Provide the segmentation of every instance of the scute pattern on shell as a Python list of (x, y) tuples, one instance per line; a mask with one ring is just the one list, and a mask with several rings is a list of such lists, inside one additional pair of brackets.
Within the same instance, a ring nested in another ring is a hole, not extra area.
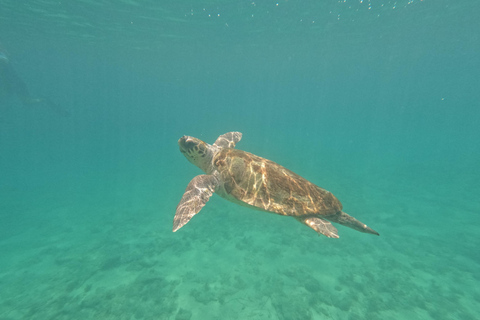
[(241, 150), (226, 148), (218, 152), (213, 161), (224, 183), (225, 192), (235, 198), (245, 203), (266, 211), (288, 216), (331, 215), (343, 209), (339, 200), (331, 193), (317, 186), (289, 170), (274, 162)]

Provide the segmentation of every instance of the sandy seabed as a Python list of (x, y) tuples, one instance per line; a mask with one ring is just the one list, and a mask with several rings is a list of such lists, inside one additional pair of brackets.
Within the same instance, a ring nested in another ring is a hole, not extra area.
[[(2, 211), (24, 214), (3, 225), (0, 240), (2, 259), (0, 269), (0, 319), (173, 319), (177, 320), (200, 319), (410, 319), (478, 319), (480, 315), (480, 272), (478, 252), (475, 243), (480, 228), (466, 215), (449, 218), (452, 211), (474, 212), (473, 206), (461, 208), (460, 199), (453, 194), (452, 201), (420, 189), (405, 188), (409, 193), (392, 192), (391, 184), (383, 186), (370, 186), (366, 182), (360, 195), (352, 191), (344, 205), (346, 211), (381, 233), (380, 237), (361, 233), (338, 225), (340, 240), (321, 237), (292, 218), (263, 213), (241, 207), (214, 196), (203, 210), (178, 232), (171, 232), (174, 211), (184, 186), (169, 189), (155, 202), (138, 200), (134, 204), (119, 196), (116, 202), (99, 196), (97, 200), (77, 193), (74, 199), (53, 199), (50, 191), (44, 189), (44, 195), (19, 205), (16, 190), (10, 190), (9, 201), (3, 204)], [(149, 190), (152, 199), (161, 192)], [(417, 212), (431, 213), (422, 217)]]

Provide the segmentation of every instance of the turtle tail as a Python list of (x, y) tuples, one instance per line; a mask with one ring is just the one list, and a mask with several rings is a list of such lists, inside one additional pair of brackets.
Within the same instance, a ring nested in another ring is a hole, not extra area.
[(338, 223), (356, 230), (361, 232), (379, 235), (379, 233), (369, 227), (365, 224), (359, 221), (353, 217), (342, 211), (338, 211), (335, 215), (326, 216), (323, 218), (327, 219), (332, 222)]

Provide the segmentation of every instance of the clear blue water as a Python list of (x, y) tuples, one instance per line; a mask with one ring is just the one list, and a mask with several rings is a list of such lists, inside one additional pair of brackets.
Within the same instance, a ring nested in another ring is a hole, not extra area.
[[(0, 5), (0, 40), (18, 74), (23, 78), (32, 95), (46, 96), (71, 113), (64, 118), (43, 105), (22, 105), (15, 96), (0, 99), (0, 319), (451, 319), (480, 319), (480, 151), (479, 4), (475, 1), (426, 0), (370, 1), (183, 1), (160, 5), (155, 1), (4, 1)], [(176, 206), (190, 180), (201, 172), (178, 151), (177, 139), (188, 134), (213, 143), (218, 136), (230, 130), (244, 133), (238, 148), (271, 159), (335, 194), (343, 202), (344, 210), (381, 233), (380, 238), (338, 226), (340, 239), (324, 238), (290, 218), (254, 211), (228, 202), (214, 195), (201, 212), (177, 233), (171, 232)]]

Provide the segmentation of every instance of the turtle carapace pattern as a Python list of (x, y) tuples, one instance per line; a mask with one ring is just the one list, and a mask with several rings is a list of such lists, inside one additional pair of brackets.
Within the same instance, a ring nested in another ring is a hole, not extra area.
[(174, 232), (186, 224), (194, 215), (198, 213), (214, 192), (232, 202), (255, 209), (287, 216), (291, 216), (319, 233), (331, 238), (338, 238), (338, 231), (330, 222), (338, 223), (361, 232), (379, 235), (376, 231), (342, 211), (342, 204), (332, 193), (319, 187), (293, 172), (274, 162), (244, 151), (235, 149), (235, 145), (241, 140), (242, 134), (238, 132), (229, 132), (219, 137), (212, 146), (199, 139), (184, 135), (178, 142), (182, 154), (192, 163), (205, 172), (205, 174), (194, 177), (188, 185), (182, 198), (177, 207), (173, 227)]

